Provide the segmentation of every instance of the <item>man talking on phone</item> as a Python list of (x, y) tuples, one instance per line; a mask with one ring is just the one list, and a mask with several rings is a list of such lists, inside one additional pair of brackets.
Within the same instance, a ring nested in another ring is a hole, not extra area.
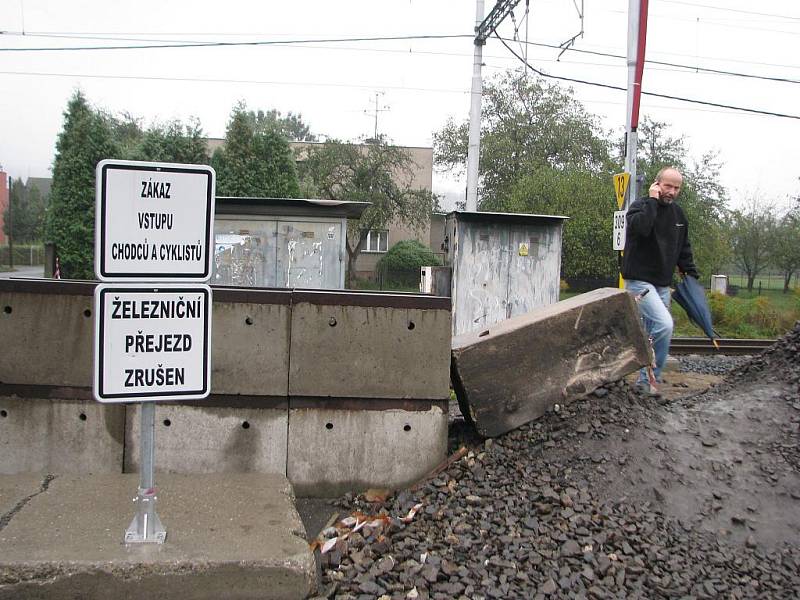
[[(652, 340), (655, 359), (654, 375), (656, 382), (661, 382), (661, 372), (666, 362), (673, 329), (673, 320), (669, 310), (671, 285), (676, 265), (681, 274), (698, 278), (688, 234), (688, 222), (684, 212), (675, 201), (681, 190), (683, 178), (680, 172), (671, 166), (660, 170), (649, 189), (648, 197), (633, 201), (627, 213), (627, 226), (622, 271), (626, 289), (639, 297), (638, 306), (646, 329)], [(659, 395), (655, 385), (651, 385), (646, 369), (642, 369), (636, 386), (639, 391), (653, 395)]]

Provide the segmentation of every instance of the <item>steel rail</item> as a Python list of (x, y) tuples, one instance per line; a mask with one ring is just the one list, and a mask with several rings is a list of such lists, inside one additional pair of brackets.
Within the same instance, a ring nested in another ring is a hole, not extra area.
[(776, 342), (774, 339), (743, 339), (723, 338), (717, 339), (719, 350), (714, 347), (708, 338), (698, 338), (690, 337), (684, 338), (676, 337), (671, 339), (670, 348), (670, 354), (676, 355), (697, 354), (747, 355), (752, 354), (758, 354)]

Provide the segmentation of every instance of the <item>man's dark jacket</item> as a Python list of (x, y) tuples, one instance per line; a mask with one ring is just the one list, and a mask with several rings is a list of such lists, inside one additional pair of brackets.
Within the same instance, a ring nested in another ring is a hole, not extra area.
[(624, 279), (645, 281), (657, 286), (665, 287), (671, 285), (676, 264), (681, 272), (698, 277), (688, 236), (688, 223), (682, 208), (674, 202), (664, 204), (653, 198), (643, 198), (632, 203), (627, 213), (626, 243), (624, 252), (622, 274)]

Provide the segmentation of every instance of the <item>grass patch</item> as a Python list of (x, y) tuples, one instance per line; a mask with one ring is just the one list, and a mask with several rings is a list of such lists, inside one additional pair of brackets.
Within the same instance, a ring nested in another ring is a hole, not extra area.
[[(782, 293), (782, 284), (780, 288), (762, 289), (760, 296), (757, 290), (750, 292), (740, 288), (736, 297), (714, 294), (708, 295), (714, 326), (720, 337), (746, 339), (765, 339), (778, 337), (789, 331), (800, 318), (800, 287), (795, 287), (791, 293)], [(675, 324), (674, 337), (705, 337), (704, 331), (690, 322), (684, 310), (674, 301), (670, 308)], [(564, 300), (582, 293), (562, 288), (559, 299)]]
[[(800, 317), (800, 290), (795, 289), (791, 294), (784, 294), (778, 290), (763, 290), (761, 295), (740, 291), (736, 298), (714, 293), (709, 295), (709, 304), (715, 329), (722, 337), (739, 338), (773, 338), (782, 335), (792, 328), (794, 324)], [(677, 303), (672, 303), (671, 310), (675, 323), (674, 335), (680, 337), (701, 337), (705, 335), (699, 328), (690, 323), (686, 314)]]

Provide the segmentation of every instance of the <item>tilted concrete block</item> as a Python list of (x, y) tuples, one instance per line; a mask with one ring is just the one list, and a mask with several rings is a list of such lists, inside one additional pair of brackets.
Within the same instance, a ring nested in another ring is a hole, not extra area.
[[(321, 407), (318, 400), (291, 399), (289, 415), (289, 445), (287, 475), (299, 497), (333, 497), (348, 491), (361, 491), (371, 488), (399, 489), (419, 480), (446, 458), (448, 422), (446, 403), (407, 402), (407, 409), (399, 408), (403, 403), (397, 402), (397, 408), (380, 407), (373, 401), (374, 411), (363, 405), (358, 410), (352, 401), (329, 400), (330, 408)], [(419, 409), (409, 410), (415, 403)]]
[(122, 473), (125, 405), (102, 405), (92, 400), (64, 400), (49, 398), (22, 398), (15, 396), (0, 396), (0, 474), (47, 472), (93, 473)]
[(413, 295), (363, 294), (295, 291), (293, 297), (290, 358), (289, 395), (326, 397), (446, 399), (449, 394), (450, 302), (448, 298)]
[[(211, 401), (197, 401), (191, 404), (157, 403), (156, 408), (155, 453), (155, 469), (160, 472), (190, 474), (195, 473), (286, 473), (287, 433), (288, 412), (286, 399), (273, 399), (270, 404), (266, 398), (255, 398), (249, 404), (242, 400), (233, 400), (233, 406), (215, 406), (213, 397)], [(140, 456), (140, 413), (138, 405), (128, 405), (125, 432), (125, 472), (138, 472)]]
[(496, 436), (541, 416), (555, 404), (563, 404), (585, 395), (607, 382), (617, 380), (650, 362), (650, 349), (633, 296), (623, 290), (603, 288), (504, 321), (486, 329), (453, 338), (451, 375), (462, 412), (474, 422), (479, 433), (485, 436)]

